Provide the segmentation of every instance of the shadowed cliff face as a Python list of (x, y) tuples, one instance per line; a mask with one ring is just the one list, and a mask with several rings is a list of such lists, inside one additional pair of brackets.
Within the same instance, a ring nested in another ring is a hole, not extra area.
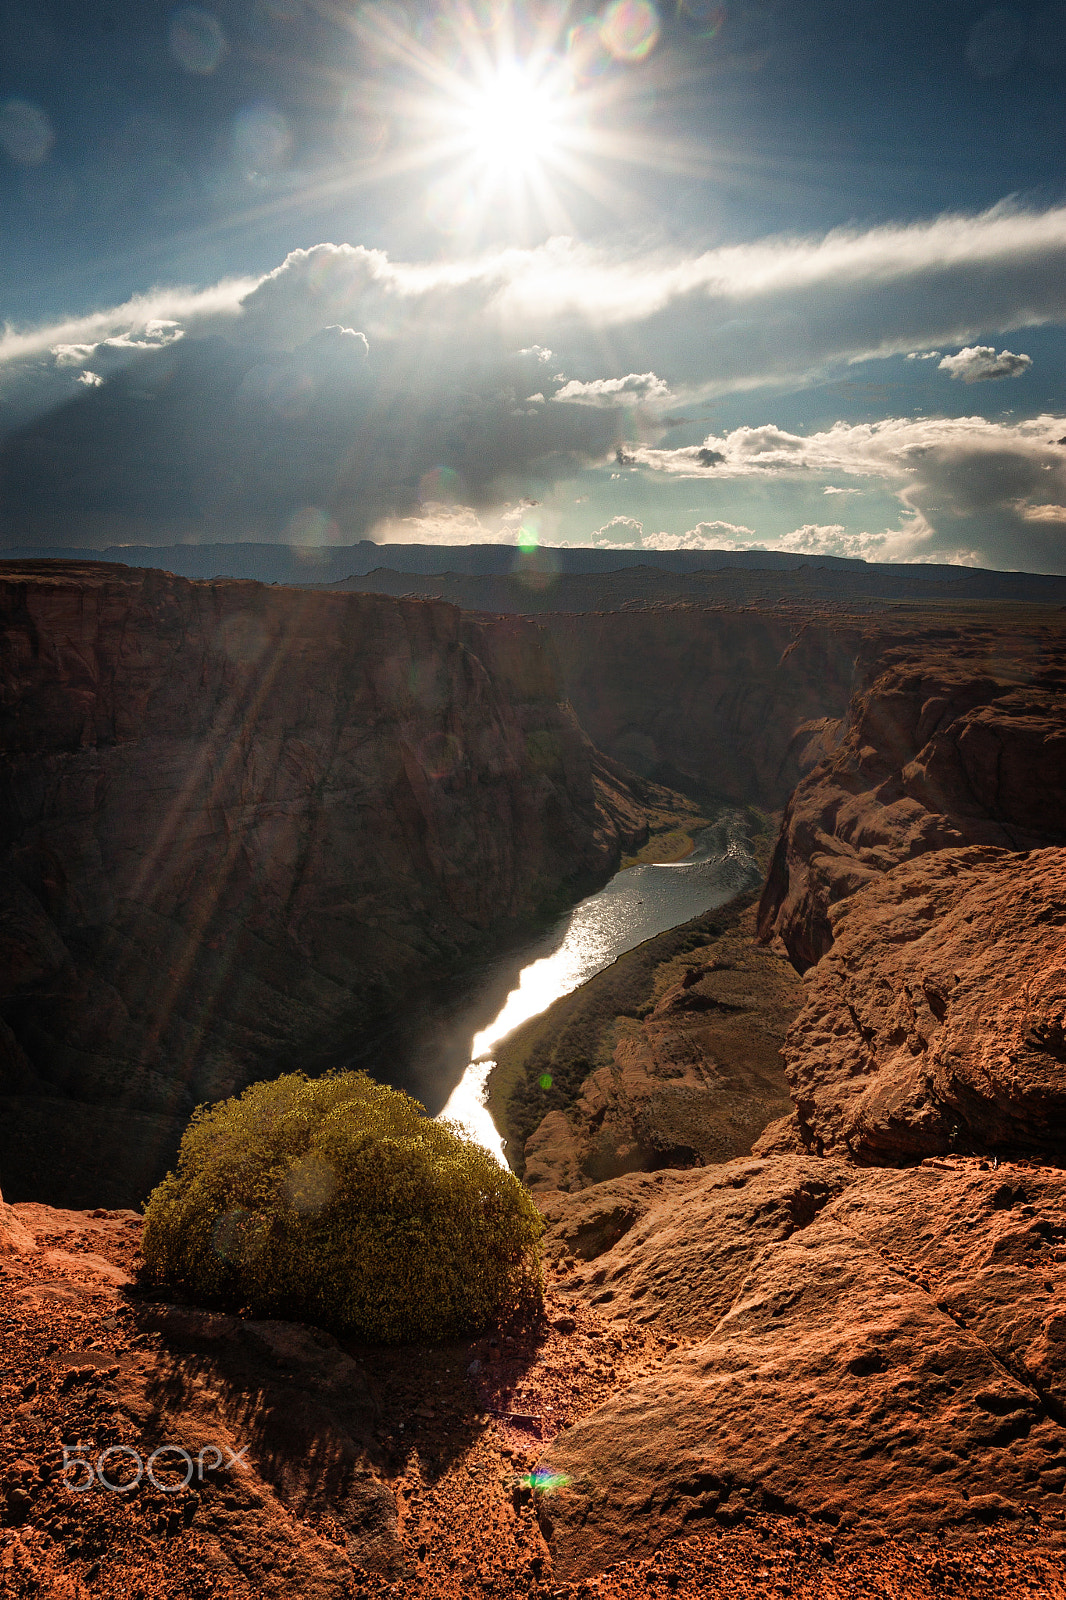
[(860, 660), (879, 647), (878, 631), (856, 619), (799, 618), (780, 613), (675, 606), (658, 610), (545, 616), (542, 620), (553, 641), (574, 710), (597, 747), (633, 769), (675, 786), (704, 790), (731, 801), (782, 806), (798, 780), (823, 754), (848, 706)]
[[(563, 703), (538, 630), (520, 619), (465, 620), (452, 606), (217, 582), (101, 565), (9, 568), (0, 580), (0, 1083), (23, 1148), (7, 1187), (17, 1198), (33, 1146), (42, 1168), (55, 1172), (55, 1139), (75, 1141), (65, 1156), (108, 1185), (115, 1107), (128, 1113), (119, 1147), (142, 1147), (144, 1172), (195, 1104), (230, 1092), (280, 1065), (312, 1065), (406, 988), (577, 879), (606, 875), (644, 820), (622, 777), (601, 762)], [(88, 1103), (74, 1123), (57, 1095)]]

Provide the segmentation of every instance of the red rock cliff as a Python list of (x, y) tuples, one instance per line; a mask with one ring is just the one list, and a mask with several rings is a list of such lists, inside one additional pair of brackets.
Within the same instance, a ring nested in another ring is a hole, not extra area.
[[(598, 758), (562, 698), (536, 626), (516, 618), (475, 623), (447, 604), (304, 592), (231, 581), (194, 583), (159, 572), (100, 565), (8, 566), (0, 581), (0, 1088), (8, 1117), (6, 1186), (19, 1199), (37, 1162), (60, 1188), (39, 1197), (111, 1203), (115, 1159), (154, 1171), (175, 1119), (281, 1065), (307, 1065), (417, 980), (575, 879), (608, 872), (644, 820), (614, 773), (606, 806), (593, 775)], [(83, 1177), (58, 1177), (57, 1139)], [(84, 1104), (80, 1123), (59, 1095)], [(115, 1108), (125, 1115), (116, 1144)]]
[(837, 749), (799, 784), (788, 806), (760, 909), (761, 936), (780, 935), (797, 967), (808, 970), (806, 1002), (791, 1027), (784, 1052), (795, 1115), (766, 1132), (757, 1149), (801, 1148), (869, 1163), (904, 1162), (949, 1152), (1066, 1155), (1066, 696), (1066, 645), (1060, 628), (1049, 627), (1026, 637), (1001, 633), (978, 652), (975, 639), (942, 641), (939, 650), (899, 651), (855, 698)]
[(935, 636), (890, 650), (853, 699), (835, 750), (800, 781), (788, 805), (760, 909), (760, 929), (764, 937), (779, 933), (800, 970), (814, 964), (832, 945), (831, 907), (894, 865), (930, 851), (976, 843), (1019, 850), (1066, 842), (1066, 642), (1062, 628), (1050, 626), (1027, 633), (991, 632), (986, 640)]

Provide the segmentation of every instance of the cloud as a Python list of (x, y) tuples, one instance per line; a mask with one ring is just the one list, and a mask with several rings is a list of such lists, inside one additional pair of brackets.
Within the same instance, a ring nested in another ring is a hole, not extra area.
[[(1031, 449), (1018, 435), (981, 434), (982, 419), (888, 419), (861, 429), (799, 436), (768, 421), (672, 451), (657, 447), (651, 413), (668, 395), (685, 408), (701, 397), (811, 379), (834, 364), (900, 353), (928, 360), (941, 348), (991, 352), (995, 362), (1027, 360), (982, 342), (993, 335), (1066, 318), (1066, 205), (1038, 211), (1002, 204), (983, 213), (805, 237), (779, 237), (697, 253), (606, 250), (559, 237), (535, 248), (504, 248), (468, 260), (398, 261), (365, 246), (325, 243), (293, 252), (269, 274), (201, 289), (161, 288), (103, 312), (0, 333), (0, 393), (7, 436), (0, 448), (0, 527), (27, 532), (96, 524), (114, 537), (281, 537), (302, 506), (319, 506), (347, 538), (418, 513), (424, 476), (443, 469), (456, 477), (455, 498), (478, 513), (616, 458), (617, 468), (724, 480), (822, 475), (836, 489), (848, 474), (885, 484), (912, 513), (904, 533), (914, 548), (997, 549), (1008, 565), (1028, 564), (1053, 523), (1031, 508), (1059, 503), (1056, 468), (1019, 491), (1013, 512), (987, 462), (998, 452), (1015, 463)], [(966, 500), (963, 532), (939, 533), (966, 496), (952, 478), (945, 510), (921, 491), (956, 451), (975, 461), (991, 513)], [(70, 378), (82, 370), (107, 377), (102, 387)]]
[(912, 360), (925, 361), (935, 359), (941, 355), (940, 350), (929, 350), (927, 351), (912, 351), (907, 353), (907, 359)]
[(806, 524), (774, 543), (774, 547), (792, 552), (855, 557), (868, 559), (885, 543), (885, 536), (872, 536), (868, 534), (849, 535), (843, 525)]
[(880, 560), (963, 560), (991, 566), (1054, 572), (1066, 569), (1066, 447), (1059, 443), (1064, 418), (1046, 415), (1013, 424), (975, 416), (959, 418), (889, 418), (873, 424), (836, 423), (832, 428), (807, 435), (795, 435), (773, 426), (739, 428), (721, 436), (709, 435), (704, 446), (725, 459), (711, 469), (699, 466), (698, 447), (663, 450), (638, 445), (626, 447), (630, 460), (643, 468), (689, 477), (769, 481), (846, 474), (873, 481), (897, 496), (905, 517), (899, 528), (858, 534), (800, 530), (790, 537), (835, 538), (838, 547), (828, 553), (850, 554), (876, 550)]
[(660, 551), (675, 550), (717, 549), (732, 545), (746, 545), (755, 539), (755, 532), (748, 527), (723, 521), (700, 522), (696, 527), (680, 535), (663, 532), (646, 533), (642, 521), (618, 514), (594, 533), (590, 542), (595, 547), (627, 546), (631, 548)]
[(744, 545), (755, 539), (755, 532), (748, 527), (723, 521), (701, 522), (694, 528), (680, 535), (671, 535), (664, 532), (644, 536), (643, 548), (651, 550), (702, 549), (717, 549), (736, 544)]
[[(211, 331), (261, 348), (293, 350), (328, 324), (363, 330), (369, 341), (429, 358), (477, 351), (501, 366), (561, 359), (570, 370), (597, 370), (608, 330), (618, 351), (655, 352), (656, 371), (668, 373), (635, 398), (659, 399), (658, 382), (689, 399), (809, 375), (831, 364), (899, 353), (920, 356), (947, 345), (972, 345), (979, 336), (1066, 319), (1066, 205), (1038, 211), (1004, 203), (977, 215), (948, 214), (927, 221), (867, 229), (837, 229), (818, 237), (776, 237), (694, 254), (608, 251), (561, 237), (531, 249), (509, 248), (468, 260), (406, 263), (364, 246), (326, 243), (295, 252), (259, 280), (230, 280), (208, 289), (157, 289), (117, 308), (31, 330), (6, 329), (0, 338), (0, 366), (53, 347), (117, 338), (156, 317), (180, 322), (190, 337)], [(620, 364), (605, 380), (624, 386), (649, 375)], [(597, 379), (575, 398), (605, 397)]]
[(1032, 359), (1027, 354), (1016, 354), (1004, 349), (997, 355), (994, 346), (974, 346), (962, 349), (955, 356), (946, 356), (940, 361), (938, 370), (946, 371), (950, 377), (970, 384), (980, 382), (1020, 376), (1032, 366)]
[(138, 336), (148, 338), (148, 330), (169, 324), (195, 324), (200, 333), (216, 327), (220, 318), (227, 322), (239, 316), (242, 302), (259, 280), (252, 278), (232, 278), (205, 289), (177, 288), (157, 289), (131, 299), (114, 308), (21, 330), (6, 324), (0, 334), (0, 367), (50, 352), (55, 346), (66, 347), (78, 344), (98, 344), (102, 341), (136, 341)]
[(595, 547), (619, 545), (637, 548), (642, 547), (644, 538), (644, 526), (642, 522), (631, 517), (618, 515), (612, 518), (592, 535), (591, 544)]
[(130, 328), (96, 342), (58, 343), (50, 348), (57, 368), (80, 366), (91, 360), (125, 358), (126, 353), (161, 349), (184, 337), (184, 329), (180, 323), (172, 319), (152, 318), (138, 328)]
[(364, 359), (369, 355), (369, 344), (365, 334), (352, 328), (336, 324), (332, 324), (323, 328), (308, 342), (311, 347), (333, 350)]
[(484, 524), (474, 506), (427, 502), (417, 516), (379, 524), (373, 531), (373, 537), (381, 543), (412, 543), (461, 545), (498, 542), (512, 542), (516, 536), (513, 531), (508, 539)]
[(612, 407), (640, 405), (671, 399), (667, 384), (652, 372), (640, 374), (631, 373), (621, 378), (599, 379), (588, 381), (570, 380), (552, 396), (553, 401), (599, 407)]
[(822, 491), (823, 495), (830, 496), (851, 496), (860, 495), (863, 491), (853, 487), (850, 488), (833, 485), (826, 485)]
[(81, 384), (92, 387), (96, 387), (102, 385), (104, 381), (102, 375), (90, 370), (85, 369), (78, 373), (76, 381)]

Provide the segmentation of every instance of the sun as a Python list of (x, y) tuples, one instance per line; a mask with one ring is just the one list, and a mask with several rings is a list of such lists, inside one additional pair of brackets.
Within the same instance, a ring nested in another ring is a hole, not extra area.
[(464, 93), (453, 111), (459, 143), (466, 146), (467, 157), (487, 171), (511, 178), (529, 176), (560, 155), (567, 131), (566, 102), (558, 84), (518, 62), (503, 64)]
[[(416, 205), (433, 231), (468, 242), (501, 237), (519, 239), (578, 232), (589, 211), (628, 217), (635, 197), (623, 170), (702, 171), (704, 161), (647, 136), (640, 114), (630, 117), (635, 70), (644, 74), (661, 32), (660, 13), (652, 0), (608, 0), (602, 12), (574, 23), (566, 0), (440, 0), (417, 25), (394, 0), (364, 0), (355, 7), (352, 30), (375, 72), (357, 96), (363, 122), (389, 144), (389, 154), (358, 181), (401, 180), (408, 195), (417, 189), (408, 176), (424, 175)], [(641, 105), (654, 104), (659, 72), (645, 79)]]

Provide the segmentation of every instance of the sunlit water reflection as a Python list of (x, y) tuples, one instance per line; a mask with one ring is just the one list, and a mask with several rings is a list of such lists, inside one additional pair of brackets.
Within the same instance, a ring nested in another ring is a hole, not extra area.
[(695, 852), (682, 862), (634, 867), (616, 874), (603, 889), (579, 903), (536, 947), (546, 951), (528, 962), (496, 1016), (473, 1037), (470, 1062), (439, 1115), (459, 1123), (468, 1136), (492, 1152), (504, 1164), (503, 1142), (486, 1105), (487, 1080), (495, 1062), (493, 1051), (511, 1033), (639, 944), (720, 905), (757, 882), (758, 874), (739, 812), (725, 812), (716, 824), (697, 835)]

